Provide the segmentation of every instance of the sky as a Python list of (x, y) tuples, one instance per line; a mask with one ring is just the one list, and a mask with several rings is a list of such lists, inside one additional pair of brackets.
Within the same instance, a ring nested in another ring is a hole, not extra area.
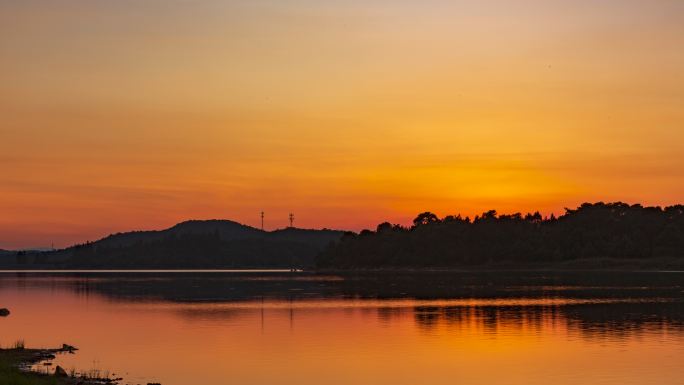
[(185, 0), (0, 0), (0, 248), (61, 247), (121, 231), (165, 228), (187, 219), (227, 218), (258, 227), (260, 211), (266, 212), (266, 229), (284, 228), (292, 211), (297, 227), (361, 230), (385, 221), (406, 224), (421, 211), (472, 216), (484, 211), (560, 213), (585, 201), (620, 201), (662, 206), (684, 202), (684, 1), (583, 0), (415, 1), (251, 0), (247, 1)]

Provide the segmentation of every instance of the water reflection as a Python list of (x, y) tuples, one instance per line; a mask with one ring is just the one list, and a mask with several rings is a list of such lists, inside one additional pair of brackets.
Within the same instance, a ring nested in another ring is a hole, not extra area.
[[(0, 273), (0, 305), (12, 307), (12, 316), (1, 321), (0, 343), (9, 343), (21, 337), (33, 345), (56, 345), (67, 341), (81, 347), (79, 354), (64, 358), (62, 364), (88, 370), (93, 360), (108, 365), (103, 369), (124, 373), (130, 383), (159, 382), (172, 385), (203, 383), (277, 384), (347, 384), (351, 383), (404, 384), (450, 384), (456, 381), (471, 384), (548, 384), (604, 383), (608, 384), (679, 383), (684, 372), (679, 362), (684, 350), (684, 274), (650, 274), (448, 273), (327, 275), (298, 273), (191, 273), (155, 274), (88, 273), (68, 274)], [(500, 367), (503, 374), (491, 373), (492, 366)]]
[[(684, 332), (684, 303), (677, 301), (670, 302), (661, 300), (653, 303), (640, 301), (630, 302), (609, 302), (545, 306), (493, 306), (443, 307), (425, 306), (415, 307), (413, 311), (416, 324), (426, 330), (442, 325), (458, 328), (475, 326), (482, 329), (487, 333), (496, 334), (503, 330), (515, 330), (539, 333), (542, 329), (563, 323), (565, 328), (571, 332), (578, 332), (584, 337), (591, 339), (610, 337), (615, 338), (626, 338), (645, 333), (668, 331)], [(400, 313), (383, 311), (377, 316), (386, 321)]]
[(354, 308), (371, 308), (380, 323), (387, 324), (410, 313), (418, 327), (428, 330), (442, 324), (448, 327), (478, 326), (489, 333), (497, 333), (500, 328), (538, 329), (563, 321), (571, 329), (593, 338), (610, 334), (617, 336), (635, 334), (641, 330), (682, 329), (684, 322), (684, 274), (674, 273), (455, 273), (437, 273), (329, 275), (284, 272), (232, 273), (49, 273), (14, 272), (0, 274), (0, 289), (68, 291), (82, 297), (101, 296), (110, 301), (129, 303), (145, 302), (187, 304), (174, 310), (177, 316), (188, 319), (227, 319), (239, 316), (250, 309), (285, 309), (295, 318), (295, 309)]
[(310, 273), (181, 273), (34, 273), (26, 272), (0, 273), (0, 287), (39, 288), (67, 288), (83, 295), (98, 293), (113, 299), (128, 300), (162, 300), (178, 302), (221, 301), (241, 301), (261, 298), (290, 299), (329, 298), (374, 298), (378, 299), (411, 298), (415, 299), (549, 297), (578, 298), (603, 298), (626, 297), (644, 298), (657, 297), (684, 297), (684, 273), (607, 273), (595, 272), (573, 273), (410, 273), (338, 275), (322, 275)]

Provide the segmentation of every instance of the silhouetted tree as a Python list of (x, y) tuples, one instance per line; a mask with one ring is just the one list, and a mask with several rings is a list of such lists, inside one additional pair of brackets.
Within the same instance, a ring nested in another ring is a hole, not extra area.
[(393, 225), (388, 222), (383, 222), (377, 226), (376, 232), (379, 233), (388, 233), (392, 231), (393, 231)]
[(415, 227), (436, 223), (440, 221), (437, 215), (430, 212), (426, 212), (419, 214), (413, 221), (414, 228)]
[(411, 230), (394, 225), (391, 232), (389, 222), (379, 225), (376, 232), (365, 231), (362, 237), (345, 237), (322, 252), (316, 260), (319, 267), (400, 267), (498, 265), (525, 265), (545, 263), (566, 263), (572, 260), (585, 260), (585, 266), (598, 266), (611, 260), (632, 260), (650, 264), (663, 263), (684, 267), (684, 205), (663, 208), (621, 203), (585, 203), (575, 209), (566, 209), (565, 215), (544, 217), (539, 213), (497, 215), (497, 211), (491, 210), (479, 215), (472, 221), (459, 215), (450, 215), (441, 220), (434, 213), (424, 212), (415, 217)]

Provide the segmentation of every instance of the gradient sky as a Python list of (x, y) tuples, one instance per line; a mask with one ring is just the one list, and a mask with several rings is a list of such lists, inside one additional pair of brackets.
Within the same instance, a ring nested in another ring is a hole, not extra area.
[(229, 218), (258, 227), (260, 210), (265, 210), (267, 229), (286, 226), (289, 211), (296, 213), (296, 226), (359, 229), (387, 220), (406, 224), (419, 211), (471, 215), (493, 208), (503, 212), (538, 210), (558, 213), (583, 201), (621, 201), (663, 205), (684, 202), (684, 4), (681, 0), (357, 1), (44, 0), (0, 0), (0, 248), (66, 245), (132, 229), (160, 229), (189, 218)]

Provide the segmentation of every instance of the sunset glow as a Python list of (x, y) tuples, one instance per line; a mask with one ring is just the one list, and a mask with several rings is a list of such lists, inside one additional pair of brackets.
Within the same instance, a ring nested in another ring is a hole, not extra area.
[(289, 212), (295, 213), (297, 227), (360, 230), (386, 220), (406, 225), (419, 212), (472, 215), (486, 211), (560, 213), (585, 201), (619, 201), (657, 205), (681, 204), (684, 186), (684, 1), (434, 1), (180, 1), (24, 1), (0, 2), (0, 249), (68, 245), (121, 231), (164, 228), (186, 219), (225, 218), (259, 227), (259, 212), (266, 211), (266, 229), (286, 227)]

